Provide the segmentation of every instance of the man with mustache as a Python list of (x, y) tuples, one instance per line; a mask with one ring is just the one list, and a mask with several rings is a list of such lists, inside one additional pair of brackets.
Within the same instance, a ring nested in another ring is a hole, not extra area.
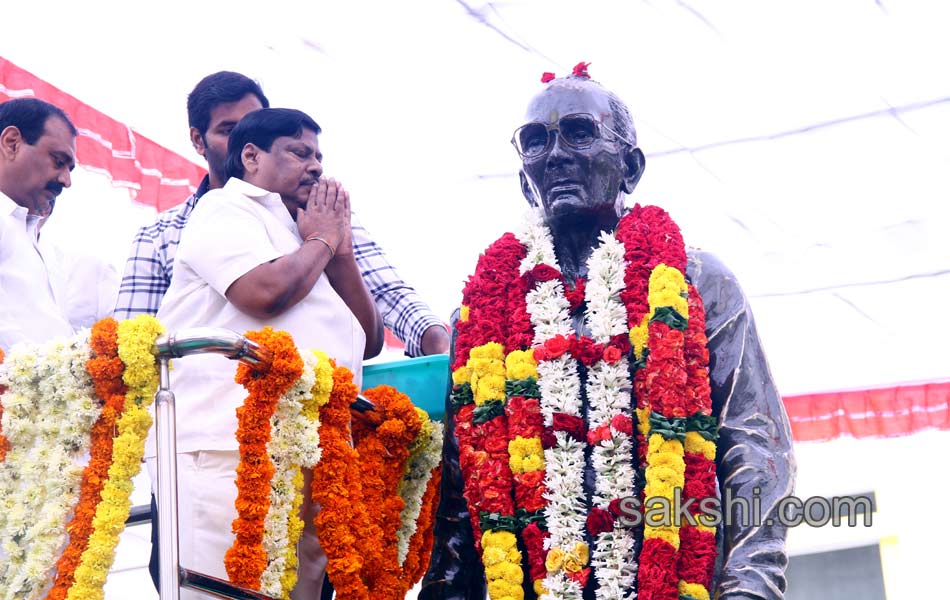
[(76, 129), (64, 112), (56, 106), (34, 98), (12, 99), (0, 105), (0, 295), (0, 348), (6, 349), (18, 342), (41, 342), (55, 337), (71, 335), (73, 331), (64, 308), (64, 284), (53, 259), (38, 246), (37, 228), (41, 220), (49, 215), (56, 197), (72, 183), (70, 174), (76, 163)]

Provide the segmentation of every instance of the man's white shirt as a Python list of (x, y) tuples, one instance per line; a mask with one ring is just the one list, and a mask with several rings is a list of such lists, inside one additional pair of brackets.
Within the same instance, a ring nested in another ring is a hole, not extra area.
[[(177, 250), (170, 287), (162, 300), (157, 317), (170, 333), (193, 327), (222, 327), (241, 334), (268, 326), (289, 332), (299, 350), (321, 349), (341, 365), (351, 369), (359, 382), (366, 337), (359, 322), (323, 274), (304, 299), (282, 314), (264, 321), (246, 314), (228, 301), (225, 294), (232, 283), (256, 267), (296, 251), (303, 244), (294, 222), (279, 196), (232, 177), (223, 188), (209, 191), (192, 213)], [(174, 360), (170, 382), (177, 399), (177, 449), (179, 453), (206, 450), (237, 450), (234, 432), (237, 427), (235, 409), (243, 403), (246, 393), (234, 380), (236, 363), (222, 356), (203, 354)], [(150, 436), (145, 456), (155, 456), (154, 441)]]
[(62, 271), (53, 255), (37, 243), (37, 232), (38, 218), (28, 214), (27, 209), (18, 205), (0, 191), (0, 347), (7, 351), (14, 344), (20, 342), (43, 342), (56, 337), (71, 335), (75, 330), (67, 318), (66, 301), (66, 282)]

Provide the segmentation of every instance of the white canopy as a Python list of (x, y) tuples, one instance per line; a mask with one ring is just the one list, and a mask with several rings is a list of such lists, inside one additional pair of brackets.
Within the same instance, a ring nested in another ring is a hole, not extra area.
[[(839, 2), (593, 2), (541, 1), (479, 3), (473, 0), (406, 2), (173, 2), (13, 3), (4, 7), (1, 56), (190, 159), (198, 160), (188, 141), (184, 98), (200, 78), (219, 69), (237, 70), (260, 80), (273, 105), (296, 107), (311, 113), (325, 130), (321, 140), (327, 173), (345, 181), (361, 219), (405, 276), (446, 320), (481, 249), (516, 223), (524, 204), (517, 181), (518, 159), (508, 141), (545, 70), (566, 76), (577, 61), (589, 61), (591, 75), (630, 103), (648, 170), (630, 201), (663, 205), (682, 226), (687, 242), (716, 253), (735, 271), (750, 296), (779, 387), (786, 394), (939, 379), (948, 376), (950, 326), (941, 309), (950, 295), (950, 183), (950, 89), (946, 75), (950, 10), (941, 3)], [(79, 174), (47, 229), (64, 243), (87, 246), (121, 267), (135, 226), (151, 219), (98, 176)]]

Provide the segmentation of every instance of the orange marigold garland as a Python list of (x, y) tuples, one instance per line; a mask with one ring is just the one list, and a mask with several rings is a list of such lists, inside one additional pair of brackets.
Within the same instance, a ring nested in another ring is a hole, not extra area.
[(344, 367), (335, 367), (333, 374), (333, 387), (329, 402), (320, 412), (321, 424), (319, 429), (322, 451), (321, 460), (314, 468), (311, 492), (313, 500), (322, 507), (315, 520), (317, 534), (328, 557), (327, 574), (339, 598), (347, 600), (369, 600), (368, 587), (361, 577), (363, 565), (363, 543), (368, 537), (365, 527), (369, 519), (362, 495), (361, 468), (356, 450), (350, 446), (350, 405), (358, 395), (352, 373)]
[(365, 396), (375, 404), (375, 410), (363, 414), (354, 427), (354, 442), (363, 467), (362, 491), (365, 505), (375, 507), (370, 516), (374, 522), (372, 529), (381, 536), (370, 543), (367, 539), (366, 563), (363, 578), (367, 581), (373, 598), (404, 598), (410, 586), (409, 582), (403, 578), (397, 555), (397, 531), (401, 523), (401, 512), (406, 504), (397, 491), (404, 473), (410, 446), (419, 434), (422, 422), (407, 396), (388, 386), (380, 386), (364, 392)]
[(441, 464), (433, 470), (422, 500), (422, 508), (417, 524), (417, 528), (410, 541), (409, 553), (402, 567), (403, 577), (411, 587), (421, 579), (428, 567), (434, 539), (434, 524), (439, 501), (439, 497), (441, 478)]
[(259, 589), (261, 575), (267, 565), (267, 557), (262, 545), (264, 533), (264, 520), (270, 505), (270, 481), (275, 469), (267, 453), (267, 443), (270, 437), (270, 420), (280, 398), (301, 377), (303, 363), (290, 334), (267, 327), (260, 331), (246, 333), (246, 337), (272, 351), (275, 355), (270, 366), (263, 370), (243, 364), (239, 365), (235, 380), (246, 388), (249, 394), (242, 407), (237, 408), (238, 428), (236, 435), (239, 443), (240, 461), (237, 471), (238, 496), (235, 502), (238, 514), (232, 526), (236, 537), (234, 543), (225, 556), (225, 566), (231, 582), (253, 589)]
[(57, 574), (53, 586), (46, 597), (50, 600), (64, 600), (74, 582), (74, 574), (88, 545), (93, 529), (93, 522), (112, 461), (114, 436), (116, 423), (124, 408), (127, 389), (122, 380), (125, 367), (118, 355), (117, 321), (108, 318), (95, 323), (91, 331), (90, 344), (92, 356), (86, 363), (86, 370), (92, 379), (97, 396), (104, 404), (100, 415), (91, 432), (90, 460), (82, 474), (80, 494), (73, 518), (67, 526), (69, 542), (56, 565)]

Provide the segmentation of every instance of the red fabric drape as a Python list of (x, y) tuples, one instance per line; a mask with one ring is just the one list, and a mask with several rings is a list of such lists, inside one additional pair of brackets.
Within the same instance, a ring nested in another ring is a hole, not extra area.
[(823, 441), (845, 436), (857, 438), (890, 437), (906, 435), (929, 429), (950, 430), (950, 381), (901, 385), (883, 388), (789, 396), (783, 398), (791, 424), (794, 440), (799, 441)]
[(34, 97), (47, 101), (63, 109), (80, 132), (77, 138), (77, 161), (80, 166), (107, 175), (115, 186), (129, 189), (135, 201), (161, 211), (178, 204), (196, 189), (205, 173), (204, 169), (176, 153), (133, 131), (127, 126), (84, 103), (5, 59), (0, 56), (0, 102), (11, 98)]

